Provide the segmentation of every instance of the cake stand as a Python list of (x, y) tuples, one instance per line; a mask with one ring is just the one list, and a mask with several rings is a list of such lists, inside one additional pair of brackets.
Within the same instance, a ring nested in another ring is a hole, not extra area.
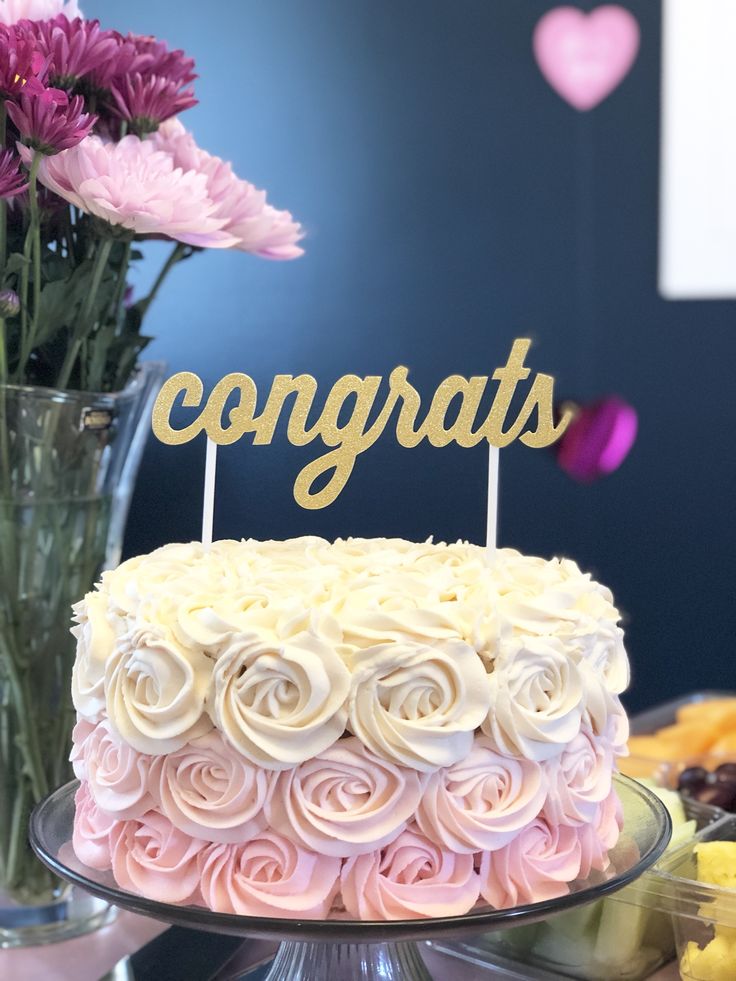
[(460, 917), (380, 922), (345, 920), (302, 920), (239, 916), (216, 913), (199, 907), (170, 905), (147, 899), (117, 888), (110, 872), (98, 872), (79, 863), (71, 847), (76, 780), (57, 790), (38, 805), (31, 816), (30, 841), (39, 858), (59, 876), (118, 907), (176, 925), (231, 935), (277, 941), (281, 944), (266, 981), (345, 981), (381, 979), (388, 981), (426, 981), (430, 978), (415, 942), (433, 939), (451, 939), (529, 923), (596, 899), (621, 888), (639, 876), (659, 858), (670, 840), (671, 824), (668, 813), (656, 796), (633, 780), (617, 775), (614, 782), (623, 806), (624, 828), (618, 844), (610, 853), (611, 865), (607, 872), (571, 884), (569, 895), (557, 899), (498, 911), (486, 906)]

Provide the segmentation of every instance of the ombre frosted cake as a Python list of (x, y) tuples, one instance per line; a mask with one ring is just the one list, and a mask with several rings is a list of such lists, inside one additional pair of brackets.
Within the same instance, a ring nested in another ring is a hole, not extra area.
[(574, 880), (606, 867), (620, 829), (620, 809), (611, 785), (616, 758), (624, 752), (629, 727), (618, 697), (628, 683), (628, 663), (612, 595), (569, 560), (544, 560), (501, 549), (490, 566), (481, 547), (380, 540), (327, 541), (304, 538), (289, 541), (170, 545), (121, 565), (75, 608), (77, 648), (72, 691), (78, 716), (71, 759), (79, 780), (73, 844), (79, 860), (97, 869), (110, 869), (120, 887), (163, 902), (203, 905), (219, 912), (272, 917), (346, 917), (374, 920), (461, 915), (480, 905), (502, 908), (561, 896)]

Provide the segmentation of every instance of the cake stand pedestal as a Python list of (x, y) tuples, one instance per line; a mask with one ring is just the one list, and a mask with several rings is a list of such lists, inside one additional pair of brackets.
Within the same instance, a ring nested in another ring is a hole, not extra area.
[(78, 861), (71, 846), (76, 782), (65, 785), (37, 805), (30, 822), (30, 841), (37, 855), (57, 875), (118, 907), (181, 926), (241, 937), (278, 941), (281, 945), (266, 977), (267, 981), (420, 981), (431, 979), (415, 942), (436, 938), (451, 939), (529, 923), (599, 898), (621, 888), (639, 876), (660, 857), (670, 839), (671, 825), (667, 811), (655, 795), (629, 778), (615, 776), (615, 785), (623, 806), (624, 826), (618, 845), (610, 852), (611, 864), (606, 873), (572, 883), (568, 894), (558, 899), (500, 910), (480, 906), (464, 916), (402, 921), (306, 920), (239, 916), (217, 913), (200, 907), (169, 905), (124, 891), (115, 884), (111, 873), (92, 870)]

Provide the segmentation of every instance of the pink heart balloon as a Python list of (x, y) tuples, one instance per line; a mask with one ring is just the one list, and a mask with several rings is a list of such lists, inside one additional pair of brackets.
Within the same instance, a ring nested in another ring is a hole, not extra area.
[(639, 26), (635, 18), (628, 10), (616, 5), (605, 5), (597, 8), (587, 14), (573, 7), (565, 6), (552, 9), (539, 20), (534, 31), (533, 46), (535, 57), (542, 73), (552, 88), (575, 108), (582, 111), (592, 109), (614, 90), (631, 68), (639, 48)]

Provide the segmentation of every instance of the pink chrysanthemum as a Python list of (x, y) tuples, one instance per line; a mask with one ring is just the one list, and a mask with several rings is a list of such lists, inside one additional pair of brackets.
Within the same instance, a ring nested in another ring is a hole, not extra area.
[(266, 202), (266, 194), (235, 175), (230, 164), (198, 147), (195, 141), (178, 120), (171, 120), (163, 125), (151, 139), (155, 146), (171, 156), (175, 166), (187, 171), (193, 171), (206, 176), (209, 195), (216, 204), (216, 216), (225, 222), (224, 229), (236, 239), (235, 248), (266, 258), (281, 260), (293, 259), (302, 255), (304, 250), (296, 244), (304, 235), (301, 225), (295, 221), (289, 212), (277, 210)]
[[(93, 135), (72, 149), (41, 161), (38, 179), (49, 189), (84, 212), (140, 235), (165, 236), (196, 247), (231, 247), (236, 240), (222, 228), (227, 223), (215, 215), (217, 205), (209, 198), (206, 175), (176, 169), (170, 155), (156, 150), (155, 145), (130, 134), (117, 143), (107, 143)], [(21, 147), (21, 154), (27, 165), (32, 159), (32, 152)]]
[(45, 60), (42, 53), (38, 48), (36, 40), (32, 32), (22, 27), (10, 27), (0, 24), (0, 96), (13, 98), (25, 90), (29, 94), (43, 91), (43, 83), (39, 75), (45, 71)]
[(76, 0), (34, 0), (0, 0), (0, 23), (10, 25), (15, 24), (24, 19), (35, 21), (48, 20), (63, 12), (70, 19), (82, 15)]
[(157, 75), (143, 75), (136, 73), (112, 83), (112, 94), (115, 102), (111, 107), (113, 114), (127, 121), (132, 129), (137, 135), (142, 136), (156, 131), (162, 122), (197, 104), (192, 88), (182, 89), (179, 83)]
[(118, 52), (119, 36), (114, 31), (102, 31), (98, 20), (85, 21), (80, 18), (69, 20), (65, 15), (60, 15), (51, 20), (33, 24), (39, 48), (48, 61), (51, 84), (58, 88), (72, 90), (79, 80), (93, 72), (105, 69)]
[(12, 197), (26, 190), (28, 186), (24, 175), (20, 170), (20, 158), (10, 150), (0, 151), (0, 198), (5, 199)]
[(69, 99), (64, 91), (56, 89), (47, 89), (39, 94), (33, 95), (21, 94), (17, 102), (7, 104), (7, 113), (19, 131), (22, 142), (46, 155), (52, 155), (76, 146), (89, 134), (97, 118), (84, 111), (84, 100), (80, 95)]

